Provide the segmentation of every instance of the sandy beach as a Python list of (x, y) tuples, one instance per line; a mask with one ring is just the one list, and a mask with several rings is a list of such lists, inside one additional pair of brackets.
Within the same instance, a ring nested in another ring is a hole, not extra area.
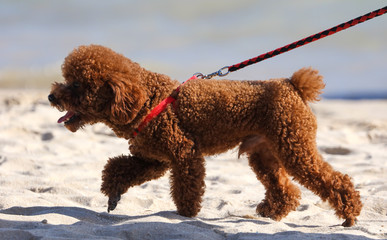
[[(155, 1), (96, 1), (90, 0), (42, 1), (1, 1), (0, 14), (1, 35), (0, 48), (0, 239), (137, 239), (141, 240), (198, 239), (202, 240), (223, 239), (296, 239), (300, 240), (319, 239), (387, 239), (387, 100), (323, 100), (312, 105), (319, 124), (317, 142), (321, 154), (337, 170), (350, 175), (361, 196), (364, 207), (356, 225), (347, 229), (341, 226), (343, 220), (336, 217), (333, 210), (316, 195), (302, 187), (302, 200), (298, 209), (279, 222), (256, 215), (255, 208), (265, 196), (265, 190), (249, 167), (245, 155), (238, 159), (237, 149), (219, 155), (206, 158), (206, 191), (201, 212), (194, 218), (186, 218), (178, 215), (169, 192), (169, 173), (161, 178), (131, 189), (124, 195), (114, 211), (107, 214), (107, 198), (100, 191), (101, 173), (105, 164), (110, 157), (129, 153), (127, 141), (116, 137), (108, 127), (97, 124), (72, 133), (56, 121), (65, 114), (50, 106), (47, 99), (50, 83), (62, 81), (61, 66), (65, 57), (78, 45), (99, 44), (109, 47), (152, 71), (163, 73), (182, 82), (197, 71), (207, 74), (286, 45), (385, 6), (385, 0), (361, 1), (346, 0), (336, 1), (331, 0), (263, 1), (246, 0), (236, 1), (215, 0), (179, 1), (173, 0)], [(386, 69), (387, 57), (387, 14), (343, 31), (232, 74), (229, 79), (266, 79), (290, 76), (299, 68), (311, 66), (319, 70), (324, 77), (326, 87), (322, 96), (326, 98), (371, 99), (378, 98), (387, 99)]]
[(55, 122), (62, 114), (48, 104), (47, 91), (17, 90), (4, 90), (0, 91), (0, 239), (200, 239), (362, 239), (387, 239), (387, 101), (354, 101), (324, 100), (312, 105), (319, 124), (317, 142), (322, 155), (334, 168), (351, 176), (362, 198), (364, 206), (356, 226), (348, 228), (341, 227), (342, 220), (338, 219), (331, 208), (311, 192), (302, 187), (302, 200), (298, 209), (279, 222), (255, 215), (255, 207), (264, 197), (264, 188), (249, 168), (246, 157), (237, 158), (237, 149), (217, 156), (207, 157), (206, 191), (201, 212), (194, 218), (186, 218), (178, 215), (169, 194), (168, 174), (162, 178), (131, 189), (124, 195), (115, 211), (107, 213), (107, 199), (99, 190), (101, 182), (101, 171), (108, 158), (122, 154), (128, 154), (127, 140), (118, 138), (103, 125), (88, 126), (74, 134)]

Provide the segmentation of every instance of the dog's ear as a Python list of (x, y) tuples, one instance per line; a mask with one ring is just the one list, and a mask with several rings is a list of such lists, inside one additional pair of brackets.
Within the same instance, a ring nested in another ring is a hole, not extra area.
[(143, 90), (136, 84), (131, 83), (130, 81), (126, 81), (122, 79), (114, 79), (113, 81), (109, 81), (109, 84), (114, 94), (111, 105), (111, 121), (117, 124), (123, 125), (131, 122), (135, 117), (142, 107), (146, 100), (145, 94)]

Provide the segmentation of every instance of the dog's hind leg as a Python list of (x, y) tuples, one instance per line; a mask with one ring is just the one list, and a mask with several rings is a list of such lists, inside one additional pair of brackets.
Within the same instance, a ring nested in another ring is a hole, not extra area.
[[(296, 210), (299, 204), (300, 194), (300, 190), (293, 184), (291, 182), (284, 168), (275, 155), (269, 145), (264, 139), (263, 137), (253, 137), (246, 140), (241, 146), (240, 150), (245, 151), (248, 153), (249, 164), (259, 180), (262, 182), (266, 190), (265, 198), (257, 207), (257, 213), (265, 217), (269, 217), (274, 220), (278, 221), (287, 216), (290, 211)], [(250, 144), (250, 148), (246, 146)], [(256, 143), (253, 143), (254, 139)]]
[(102, 173), (102, 181), (101, 192), (109, 197), (108, 206), (108, 211), (114, 210), (122, 194), (126, 192), (129, 188), (160, 177), (164, 175), (169, 168), (168, 164), (164, 162), (140, 158), (133, 156), (126, 156), (122, 155), (109, 159)]
[[(349, 176), (334, 170), (328, 163), (323, 160), (321, 155), (318, 153), (315, 141), (305, 136), (302, 140), (293, 142), (291, 141), (283, 141), (279, 147), (281, 154), (280, 154), (287, 172), (293, 176), (299, 182), (304, 186), (316, 194), (320, 196), (323, 201), (327, 200), (335, 210), (337, 216), (345, 219), (343, 226), (351, 226), (355, 224), (356, 217), (359, 215), (362, 207), (359, 192), (355, 190), (354, 186)], [(299, 137), (302, 132), (303, 131), (299, 131)]]

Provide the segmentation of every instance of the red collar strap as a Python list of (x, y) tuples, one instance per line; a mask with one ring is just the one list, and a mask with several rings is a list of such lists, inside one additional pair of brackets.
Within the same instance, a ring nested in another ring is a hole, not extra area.
[[(148, 125), (150, 121), (156, 117), (166, 109), (168, 105), (175, 102), (177, 100), (171, 95), (169, 96), (163, 100), (154, 108), (152, 110), (145, 118), (140, 124), (137, 129), (134, 130), (133, 134), (134, 138), (136, 136)], [(180, 87), (187, 82), (194, 79), (197, 79), (197, 76), (195, 75), (184, 82), (174, 90), (173, 95), (175, 95), (180, 91)]]

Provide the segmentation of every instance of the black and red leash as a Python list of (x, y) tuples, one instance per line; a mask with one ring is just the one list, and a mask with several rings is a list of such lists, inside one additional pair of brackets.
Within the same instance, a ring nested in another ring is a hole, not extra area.
[(276, 49), (272, 51), (268, 52), (234, 65), (228, 66), (222, 68), (216, 72), (206, 75), (199, 73), (195, 74), (199, 77), (208, 79), (217, 76), (221, 77), (227, 75), (228, 73), (236, 71), (250, 65), (260, 62), (264, 60), (278, 55), (289, 51), (299, 47), (323, 38), (341, 31), (381, 15), (385, 14), (387, 11), (387, 6), (371, 12), (331, 28), (310, 36), (282, 47)]
[[(201, 73), (196, 73), (189, 79), (182, 84), (188, 81), (199, 78), (209, 79), (215, 76), (221, 77), (250, 65), (260, 62), (264, 60), (289, 51), (312, 42), (323, 38), (341, 31), (378, 16), (384, 15), (387, 11), (387, 6), (384, 7), (336, 26), (300, 40), (266, 53), (262, 54), (258, 56), (247, 60), (240, 63), (229, 66), (224, 67), (217, 71), (213, 73), (205, 75)], [(136, 136), (151, 120), (157, 116), (166, 109), (169, 104), (173, 104), (176, 100), (172, 95), (165, 99), (150, 112), (140, 124), (137, 129), (133, 132), (133, 136)], [(177, 89), (174, 90), (175, 95), (179, 92), (181, 84)]]

